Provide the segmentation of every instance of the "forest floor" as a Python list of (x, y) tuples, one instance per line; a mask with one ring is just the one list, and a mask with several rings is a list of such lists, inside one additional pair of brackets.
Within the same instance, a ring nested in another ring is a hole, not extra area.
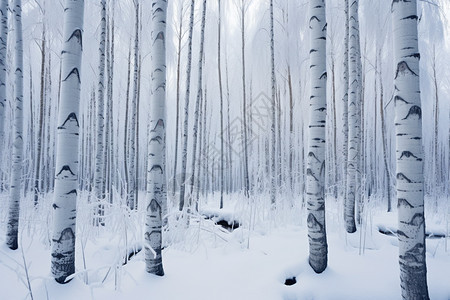
[[(188, 227), (169, 214), (169, 230), (165, 235), (163, 257), (165, 277), (156, 277), (145, 272), (144, 254), (140, 251), (124, 264), (127, 254), (140, 249), (142, 244), (144, 211), (133, 213), (130, 219), (121, 205), (111, 206), (106, 212), (106, 226), (97, 228), (91, 226), (91, 214), (87, 199), (78, 202), (77, 243), (77, 272), (73, 280), (63, 286), (58, 284), (50, 277), (50, 262), (49, 231), (51, 220), (48, 199), (34, 214), (31, 205), (21, 211), (20, 249), (12, 252), (4, 244), (6, 225), (6, 210), (3, 203), (0, 208), (0, 299), (30, 299), (29, 280), (33, 299), (65, 299), (183, 299), (187, 300), (232, 299), (269, 299), (400, 299), (400, 287), (397, 239), (394, 235), (379, 233), (380, 227), (384, 232), (395, 231), (396, 223), (396, 213), (384, 213), (376, 201), (366, 206), (365, 221), (355, 234), (344, 234), (339, 203), (329, 198), (327, 204), (328, 268), (321, 274), (315, 274), (308, 264), (308, 243), (304, 209), (300, 206), (286, 204), (283, 208), (275, 212), (265, 209), (264, 200), (258, 198), (248, 202), (237, 195), (225, 200), (225, 210), (217, 210), (217, 196), (200, 206), (200, 212), (210, 219), (193, 216)], [(444, 238), (438, 238), (446, 229), (448, 216), (440, 211), (427, 215), (427, 229), (437, 236), (427, 239), (427, 258), (429, 291), (431, 299), (450, 300), (450, 238), (447, 252)], [(238, 220), (241, 226), (237, 229), (225, 228), (214, 223), (222, 219), (231, 224), (233, 220)], [(242, 199), (235, 202), (229, 199)]]

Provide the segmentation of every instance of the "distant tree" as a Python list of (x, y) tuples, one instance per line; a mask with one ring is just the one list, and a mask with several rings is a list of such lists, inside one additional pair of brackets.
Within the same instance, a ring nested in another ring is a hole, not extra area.
[(179, 210), (182, 211), (184, 207), (186, 184), (187, 151), (188, 143), (188, 133), (189, 117), (190, 83), (191, 76), (192, 58), (192, 41), (193, 37), (194, 17), (194, 12), (195, 0), (191, 0), (190, 11), (189, 31), (188, 46), (188, 52), (186, 74), (186, 86), (185, 101), (184, 114), (183, 137), (182, 159), (181, 172), (180, 192), (179, 199)]
[[(105, 63), (106, 55), (105, 57), (106, 45), (105, 47), (106, 39), (106, 0), (100, 0), (101, 7), (100, 24), (100, 33), (99, 56), (97, 96), (98, 96), (97, 103), (97, 115), (96, 119), (97, 123), (96, 128), (97, 134), (95, 168), (94, 179), (95, 195), (98, 201), (104, 200), (105, 184), (105, 180), (104, 176), (105, 164), (104, 152), (105, 142), (104, 138), (105, 130), (104, 131), (105, 123), (104, 95), (105, 89)], [(102, 214), (101, 204), (100, 206), (99, 213)], [(96, 222), (98, 222), (98, 218)]]
[[(6, 62), (7, 46), (8, 24), (8, 18), (9, 0), (2, 0), (0, 3), (0, 44), (0, 141), (5, 141), (5, 119), (7, 103), (6, 96), (6, 69), (7, 67)], [(0, 191), (4, 190), (3, 189), (4, 163), (4, 158), (2, 154), (0, 157)], [(0, 146), (2, 153), (5, 146), (3, 142)]]
[(352, 233), (356, 231), (355, 214), (355, 203), (359, 190), (358, 186), (360, 173), (359, 174), (360, 151), (360, 118), (359, 109), (361, 97), (360, 96), (360, 64), (359, 41), (359, 31), (358, 12), (359, 0), (352, 0), (349, 4), (349, 59), (349, 69), (348, 114), (348, 141), (347, 164), (347, 181), (344, 212), (345, 229), (348, 233)]
[(58, 283), (65, 283), (67, 277), (75, 272), (75, 237), (76, 205), (78, 181), (79, 110), (80, 102), (82, 43), (84, 7), (84, 0), (66, 0), (64, 7), (64, 16), (63, 45), (61, 61), (62, 65), (61, 92), (61, 101), (58, 116), (56, 160), (54, 201), (53, 205), (54, 213), (54, 219), (52, 245), (52, 263), (51, 268), (53, 276)]

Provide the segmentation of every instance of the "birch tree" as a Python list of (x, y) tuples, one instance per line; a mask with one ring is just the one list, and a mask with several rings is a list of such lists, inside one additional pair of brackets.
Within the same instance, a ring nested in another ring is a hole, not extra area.
[(349, 50), (348, 54), (349, 68), (348, 105), (348, 137), (346, 193), (344, 207), (344, 219), (346, 231), (350, 233), (356, 232), (355, 215), (355, 205), (356, 193), (358, 192), (357, 185), (357, 170), (359, 159), (359, 124), (360, 124), (358, 111), (360, 96), (358, 85), (359, 84), (358, 65), (359, 56), (357, 43), (359, 43), (358, 24), (358, 6), (359, 0), (353, 0), (349, 5)]
[(392, 13), (395, 75), (394, 84), (396, 147), (396, 168), (398, 211), (398, 228), (400, 272), (402, 295), (403, 299), (429, 299), (427, 284), (424, 203), (424, 185), (423, 162), (424, 158), (422, 140), (422, 115), (420, 91), (419, 63), (420, 57), (418, 46), (417, 13), (417, 4), (416, 0), (403, 1), (399, 0), (392, 0)]
[[(205, 32), (206, 12), (206, 0), (203, 0), (202, 10), (201, 33), (200, 41), (199, 62), (198, 78), (197, 91), (197, 97), (195, 106), (194, 117), (193, 139), (192, 162), (192, 169), (191, 167), (192, 172), (191, 181), (190, 198), (193, 199), (193, 190), (195, 183), (195, 172), (196, 158), (197, 148), (198, 140), (197, 142), (199, 118), (200, 102), (202, 95), (203, 70), (204, 45)], [(198, 205), (196, 202), (196, 208)]]
[(186, 174), (187, 158), (188, 136), (189, 113), (190, 87), (191, 70), (192, 62), (192, 40), (193, 36), (194, 16), (194, 10), (195, 0), (191, 0), (190, 15), (189, 27), (188, 50), (187, 64), (186, 75), (186, 85), (185, 102), (184, 115), (183, 142), (182, 157), (181, 174), (180, 191), (179, 206), (179, 210), (182, 211), (184, 207), (184, 201), (186, 185)]
[(167, 0), (153, 0), (152, 5), (152, 31), (151, 35), (152, 71), (152, 92), (149, 111), (150, 121), (150, 133), (148, 145), (149, 152), (148, 161), (147, 210), (145, 239), (147, 243), (145, 250), (145, 259), (147, 272), (160, 276), (164, 275), (161, 252), (162, 246), (162, 235), (161, 231), (162, 223), (162, 209), (167, 201), (166, 178), (166, 132), (165, 128), (166, 102), (166, 49), (165, 45), (166, 33)]
[(223, 124), (224, 126), (223, 113), (223, 90), (222, 83), (221, 60), (221, 10), (222, 12), (221, 5), (221, 0), (218, 0), (218, 45), (217, 49), (218, 53), (218, 80), (219, 88), (220, 110), (220, 130), (221, 136), (220, 140), (221, 144), (220, 157), (220, 208), (223, 208), (223, 203), (224, 181), (225, 181), (224, 176), (224, 139), (226, 138), (224, 134), (224, 129)]
[(276, 143), (275, 122), (276, 119), (275, 114), (275, 105), (276, 89), (275, 66), (275, 59), (274, 36), (274, 28), (273, 5), (273, 0), (270, 0), (270, 37), (271, 59), (271, 84), (272, 94), (271, 125), (271, 136), (272, 140), (271, 157), (271, 182), (270, 193), (271, 203), (273, 207), (276, 202), (276, 154), (275, 147)]
[(18, 248), (18, 236), (19, 216), (20, 200), (22, 192), (22, 178), (23, 150), (23, 53), (21, 0), (15, 0), (13, 9), (15, 38), (15, 58), (14, 103), (13, 145), (12, 160), (12, 169), (10, 190), (9, 213), (7, 227), (7, 236), (6, 243), (10, 249), (14, 250)]
[[(0, 3), (0, 24), (1, 22), (0, 29), (0, 141), (5, 141), (5, 123), (4, 125), (5, 119), (7, 102), (6, 97), (6, 69), (7, 67), (6, 62), (7, 46), (8, 24), (8, 13), (9, 5), (8, 0), (2, 0)], [(1, 154), (0, 161), (0, 181), (4, 180), (3, 179), (3, 175), (4, 169), (3, 161), (4, 157)], [(3, 150), (5, 146), (3, 142), (1, 146), (0, 144), (0, 149)], [(3, 182), (0, 183), (0, 188), (4, 187), (3, 186)]]
[(104, 197), (105, 180), (104, 177), (105, 162), (104, 155), (104, 128), (105, 124), (104, 111), (104, 102), (105, 80), (105, 54), (106, 48), (105, 44), (106, 40), (106, 0), (100, 0), (101, 8), (100, 36), (99, 53), (99, 67), (98, 71), (97, 116), (96, 120), (97, 124), (96, 157), (95, 162), (94, 185), (97, 200), (101, 201)]
[(58, 116), (55, 182), (54, 201), (53, 205), (54, 213), (54, 220), (52, 244), (52, 261), (51, 268), (53, 276), (58, 283), (65, 283), (67, 277), (75, 272), (75, 231), (78, 167), (79, 123), (78, 119), (80, 99), (82, 44), (84, 5), (84, 0), (66, 0), (64, 10), (63, 50), (61, 56), (62, 69), (61, 92), (61, 101)]
[(309, 263), (316, 273), (321, 273), (326, 269), (327, 263), (327, 244), (325, 226), (325, 197), (324, 193), (325, 175), (325, 144), (326, 130), (325, 126), (326, 122), (326, 87), (327, 81), (326, 58), (326, 29), (327, 25), (326, 21), (325, 4), (325, 0), (315, 0), (310, 2), (310, 22), (309, 20), (311, 49), (310, 52), (310, 66), (311, 88), (310, 105), (309, 146), (307, 160), (307, 206), (308, 214), (307, 221), (310, 252), (309, 259)]

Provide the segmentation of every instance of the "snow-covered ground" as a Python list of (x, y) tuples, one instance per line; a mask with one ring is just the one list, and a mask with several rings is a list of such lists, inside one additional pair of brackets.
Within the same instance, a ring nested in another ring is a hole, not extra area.
[[(259, 198), (248, 204), (237, 195), (238, 201), (229, 201), (224, 214), (227, 220), (237, 219), (242, 221), (242, 226), (232, 231), (226, 230), (209, 220), (192, 217), (188, 229), (173, 216), (169, 216), (169, 230), (166, 234), (166, 248), (163, 253), (165, 277), (156, 277), (146, 273), (142, 251), (132, 257), (127, 264), (122, 265), (126, 252), (140, 248), (142, 229), (139, 224), (143, 217), (143, 211), (132, 215), (131, 220), (118, 205), (107, 210), (106, 226), (96, 229), (90, 226), (88, 205), (79, 204), (77, 254), (77, 274), (71, 282), (65, 285), (58, 285), (50, 276), (50, 250), (48, 240), (49, 217), (45, 213), (46, 207), (38, 208), (37, 214), (31, 214), (31, 207), (22, 211), (21, 248), (14, 252), (4, 246), (5, 212), (2, 206), (0, 237), (0, 299), (29, 299), (27, 271), (34, 299), (175, 299), (349, 299), (401, 299), (396, 237), (378, 233), (378, 227), (396, 228), (396, 213), (383, 213), (375, 204), (367, 206), (366, 221), (356, 234), (349, 235), (345, 233), (338, 212), (340, 206), (333, 199), (327, 202), (327, 228), (329, 252), (328, 267), (324, 273), (316, 275), (308, 265), (308, 243), (304, 212), (300, 205), (290, 206), (276, 212), (265, 211)], [(445, 252), (445, 239), (427, 239), (428, 284), (431, 299), (450, 300), (450, 250)], [(438, 232), (445, 232), (446, 220), (441, 213), (427, 221), (429, 229)], [(201, 206), (201, 211), (211, 214), (222, 214), (217, 208), (216, 198)], [(285, 285), (285, 280), (296, 276), (296, 283), (290, 286)]]

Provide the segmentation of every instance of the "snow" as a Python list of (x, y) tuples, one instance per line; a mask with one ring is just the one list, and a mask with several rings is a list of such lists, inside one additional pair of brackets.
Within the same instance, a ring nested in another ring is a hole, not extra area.
[[(82, 198), (79, 208), (77, 251), (77, 273), (72, 281), (64, 285), (57, 284), (50, 276), (50, 250), (47, 234), (47, 222), (27, 221), (30, 215), (26, 208), (22, 213), (21, 243), (19, 250), (13, 252), (4, 245), (5, 225), (2, 211), (0, 231), (0, 299), (29, 299), (24, 263), (24, 257), (28, 270), (34, 299), (138, 299), (143, 297), (149, 299), (315, 299), (401, 299), (400, 290), (397, 238), (378, 233), (378, 225), (395, 228), (396, 213), (385, 213), (375, 205), (367, 207), (366, 221), (356, 233), (351, 235), (344, 233), (342, 220), (339, 216), (340, 204), (329, 198), (327, 204), (327, 229), (329, 250), (328, 267), (322, 274), (315, 274), (308, 264), (308, 243), (305, 213), (301, 206), (286, 207), (283, 211), (276, 212), (264, 211), (262, 199), (247, 204), (237, 195), (234, 203), (227, 199), (224, 216), (229, 220), (242, 220), (241, 227), (230, 232), (214, 224), (214, 221), (196, 216), (192, 217), (188, 229), (169, 215), (170, 231), (165, 234), (166, 247), (163, 251), (165, 277), (156, 277), (145, 272), (144, 256), (142, 252), (132, 257), (126, 265), (122, 266), (124, 252), (139, 248), (142, 239), (137, 228), (142, 212), (132, 213), (127, 225), (128, 231), (126, 244), (119, 226), (118, 208), (112, 207), (105, 214), (117, 223), (112, 227), (92, 228), (86, 222), (88, 207)], [(445, 251), (444, 239), (427, 239), (428, 284), (431, 299), (450, 299), (450, 251)], [(428, 229), (443, 231), (445, 227), (442, 215), (430, 217)], [(201, 204), (201, 211), (218, 214), (216, 198)], [(295, 276), (297, 283), (289, 287), (284, 284), (285, 280)], [(244, 217), (253, 211), (253, 224)]]

